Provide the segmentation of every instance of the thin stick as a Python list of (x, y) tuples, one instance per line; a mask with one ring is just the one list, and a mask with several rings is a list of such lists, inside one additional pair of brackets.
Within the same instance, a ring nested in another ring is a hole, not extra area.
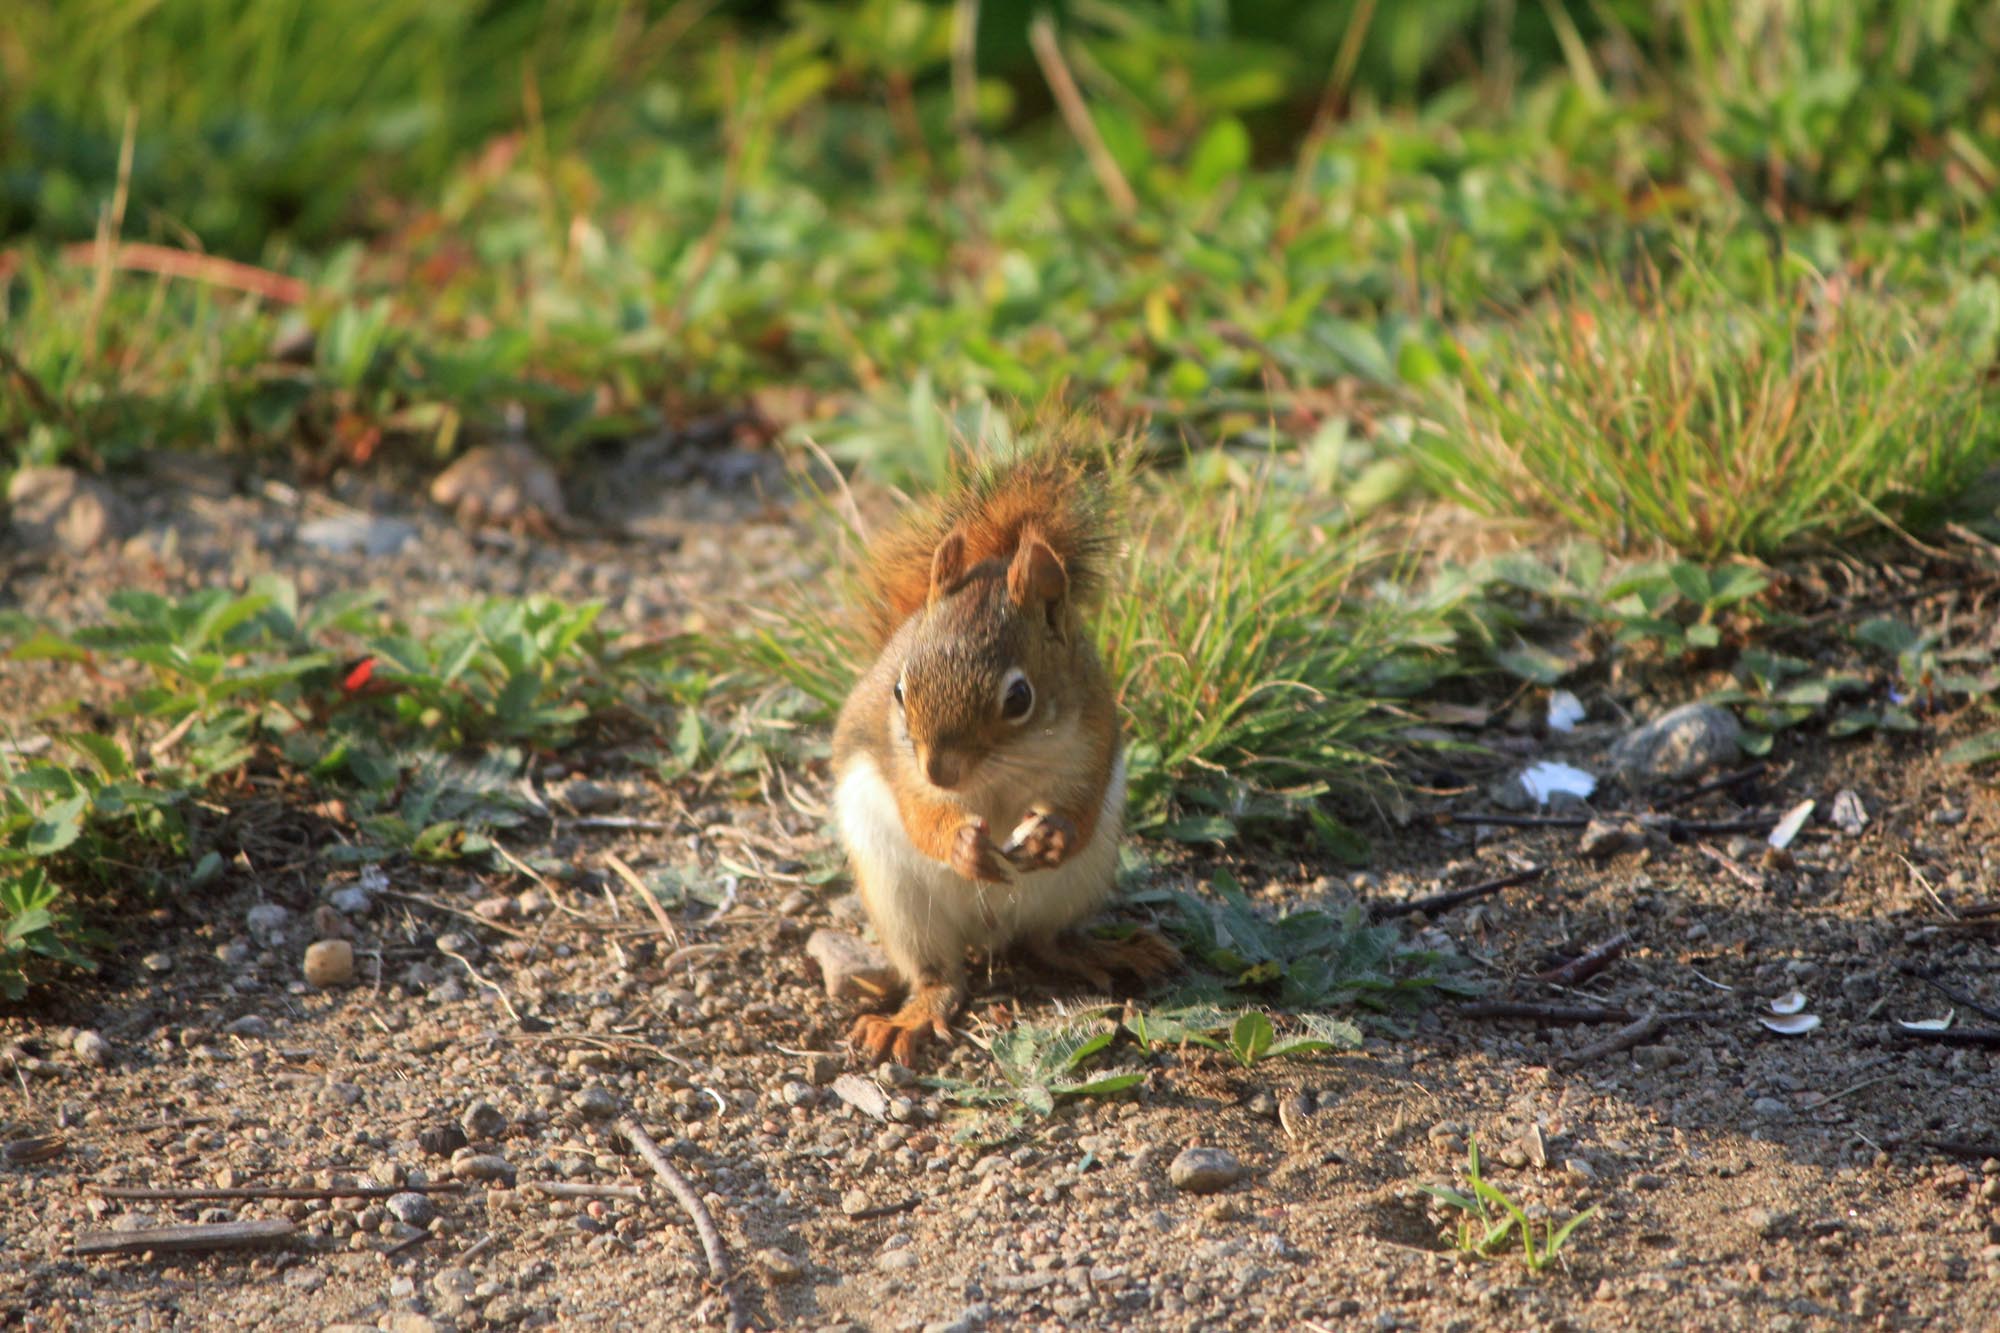
[[(115, 268), (201, 282), (240, 291), (284, 304), (301, 304), (310, 298), (311, 291), (307, 284), (296, 278), (240, 262), (151, 243), (129, 242), (111, 248), (109, 263)], [(96, 256), (96, 243), (86, 242), (64, 248), (64, 258), (72, 262), (91, 262)]]
[(632, 1202), (643, 1202), (646, 1196), (642, 1188), (634, 1186), (547, 1181), (525, 1181), (526, 1186), (550, 1198), (609, 1198)]
[(1715, 862), (1726, 872), (1748, 888), (1758, 891), (1764, 890), (1767, 886), (1761, 877), (1752, 873), (1732, 858), (1708, 843), (1696, 843), (1696, 849)]
[(1762, 775), (1768, 769), (1768, 761), (1760, 760), (1744, 768), (1712, 778), (1682, 792), (1663, 799), (1659, 804), (1670, 807), (1687, 803), (1707, 794), (1744, 784)]
[(296, 1224), (284, 1218), (222, 1223), (162, 1226), (131, 1231), (79, 1232), (72, 1247), (77, 1256), (144, 1254), (148, 1252), (181, 1253), (261, 1246), (289, 1239), (299, 1230)]
[(615, 853), (606, 852), (604, 860), (645, 902), (671, 947), (678, 949), (681, 945), (678, 932), (655, 895), (639, 876)]
[(1105, 145), (1063, 57), (1053, 24), (1046, 14), (1038, 14), (1031, 22), (1029, 29), (1030, 44), (1067, 127), (1080, 144), (1101, 187), (1119, 214), (1128, 219), (1137, 211), (1138, 201), (1117, 163)]
[(1540, 973), (1536, 979), (1546, 983), (1559, 986), (1573, 986), (1594, 976), (1623, 954), (1630, 941), (1630, 933), (1620, 933), (1591, 950), (1567, 963)]
[(137, 1187), (90, 1186), (102, 1197), (115, 1200), (138, 1201), (262, 1200), (268, 1199), (315, 1200), (342, 1198), (384, 1198), (403, 1193), (454, 1194), (463, 1192), (466, 1187), (458, 1182), (421, 1185), (385, 1186), (292, 1187), (284, 1186), (219, 1188)]
[(1951, 1002), (1995, 1021), (2000, 1021), (2000, 1011), (1972, 999), (1961, 992), (1938, 981), (1919, 968), (1906, 964), (1900, 970), (1936, 990)]
[(1574, 1070), (1609, 1055), (1617, 1053), (1644, 1042), (1659, 1033), (1667, 1025), (1656, 1011), (1648, 1011), (1643, 1017), (1601, 1040), (1585, 1047), (1569, 1057), (1557, 1062), (1557, 1068), (1565, 1072)]
[(690, 1219), (702, 1244), (711, 1280), (721, 1289), (727, 1307), (727, 1327), (732, 1333), (748, 1326), (732, 1281), (727, 1249), (710, 1213), (691, 1183), (667, 1158), (656, 1143), (631, 1115), (620, 1117), (615, 1126), (662, 1181)]
[(849, 1221), (858, 1222), (899, 1214), (913, 1210), (922, 1202), (921, 1196), (911, 1196), (897, 1202), (870, 1207), (845, 1216)]
[(582, 816), (560, 821), (571, 829), (624, 831), (670, 832), (677, 826), (670, 821), (628, 816)]
[(1615, 1023), (1632, 1023), (1635, 1017), (1630, 1010), (1620, 1007), (1574, 1006), (1554, 1005), (1514, 1001), (1475, 1001), (1454, 1005), (1450, 1011), (1469, 1018), (1482, 1019), (1523, 1020), (1552, 1025)]
[(493, 1248), (497, 1241), (497, 1233), (488, 1233), (464, 1249), (458, 1257), (457, 1262), (461, 1267), (467, 1265)]
[(1370, 905), (1369, 914), (1380, 921), (1419, 913), (1434, 914), (1505, 889), (1537, 880), (1545, 873), (1546, 867), (1532, 866), (1519, 871), (1458, 890), (1434, 894), (1400, 903), (1378, 903)]

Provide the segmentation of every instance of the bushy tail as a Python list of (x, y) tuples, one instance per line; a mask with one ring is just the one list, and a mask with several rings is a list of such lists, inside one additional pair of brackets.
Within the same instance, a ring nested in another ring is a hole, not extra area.
[(1073, 600), (1086, 609), (1101, 594), (1119, 543), (1114, 502), (1116, 462), (1104, 450), (1067, 441), (1042, 444), (996, 460), (961, 460), (953, 483), (937, 498), (916, 508), (870, 547), (866, 572), (868, 628), (873, 643), (879, 648), (928, 598), (933, 558), (940, 543), (956, 529), (965, 540), (965, 567), (1013, 557), (1024, 527), (1032, 526), (1063, 563)]

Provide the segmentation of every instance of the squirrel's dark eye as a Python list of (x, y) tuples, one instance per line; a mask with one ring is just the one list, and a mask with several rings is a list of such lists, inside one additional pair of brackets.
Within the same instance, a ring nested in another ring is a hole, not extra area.
[(1016, 722), (1025, 720), (1033, 706), (1034, 693), (1031, 685), (1023, 673), (1017, 669), (1010, 673), (1003, 687), (1002, 700), (1002, 715), (1005, 720)]
[(904, 688), (902, 679), (899, 675), (893, 686), (893, 695), (894, 701), (899, 708), (904, 705)]

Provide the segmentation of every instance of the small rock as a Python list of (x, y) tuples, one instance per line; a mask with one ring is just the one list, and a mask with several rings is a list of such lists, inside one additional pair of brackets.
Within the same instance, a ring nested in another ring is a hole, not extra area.
[(503, 922), (509, 920), (514, 914), (517, 908), (516, 900), (510, 895), (499, 894), (483, 897), (474, 902), (471, 909), (473, 913), (487, 920)]
[(494, 1327), (507, 1327), (523, 1321), (529, 1315), (529, 1309), (520, 1297), (505, 1292), (494, 1295), (482, 1306), (481, 1313), (487, 1324)]
[(1753, 1114), (1763, 1118), (1774, 1119), (1786, 1117), (1791, 1113), (1790, 1107), (1783, 1101), (1775, 1097), (1763, 1096), (1754, 1100), (1751, 1107)]
[(471, 526), (487, 524), (545, 530), (566, 520), (566, 508), (557, 474), (542, 455), (526, 444), (512, 441), (473, 447), (436, 477), (429, 491), (433, 502), (455, 511), (460, 521)]
[(101, 483), (66, 467), (24, 467), (14, 472), (8, 484), (8, 532), (21, 548), (32, 550), (58, 548), (72, 555), (83, 555), (110, 542), (121, 541), (129, 525), (129, 517), (113, 492)]
[(1843, 832), (1851, 836), (1860, 833), (1868, 823), (1868, 815), (1860, 797), (1852, 789), (1843, 789), (1836, 794), (1828, 815), (1829, 821)]
[(1252, 1094), (1245, 1104), (1245, 1108), (1251, 1114), (1264, 1119), (1277, 1119), (1279, 1112), (1278, 1099), (1268, 1090), (1260, 1089)]
[(1584, 1158), (1570, 1157), (1564, 1163), (1565, 1172), (1572, 1178), (1581, 1182), (1593, 1182), (1598, 1178), (1596, 1168)]
[(577, 1111), (586, 1119), (597, 1120), (607, 1120), (616, 1116), (620, 1108), (619, 1098), (601, 1084), (592, 1084), (579, 1091), (574, 1100)]
[(821, 968), (827, 995), (835, 1000), (874, 1000), (890, 993), (898, 983), (898, 975), (884, 951), (847, 932), (822, 928), (814, 931), (807, 941), (806, 952)]
[(920, 1258), (914, 1249), (905, 1247), (886, 1251), (878, 1255), (877, 1266), (882, 1270), (888, 1272), (905, 1272), (913, 1270), (919, 1265)]
[(1961, 806), (1945, 805), (1931, 812), (1928, 817), (1929, 822), (1940, 827), (1954, 827), (1964, 822), (1967, 811)]
[(1791, 1230), (1796, 1220), (1792, 1214), (1767, 1207), (1753, 1207), (1743, 1214), (1744, 1222), (1763, 1239), (1776, 1239), (1782, 1237)]
[(754, 1254), (754, 1261), (767, 1280), (775, 1284), (785, 1284), (798, 1281), (804, 1276), (804, 1267), (790, 1255), (776, 1248), (766, 1248)]
[(1192, 1147), (1183, 1150), (1174, 1158), (1169, 1168), (1169, 1180), (1176, 1188), (1190, 1193), (1211, 1193), (1225, 1189), (1242, 1179), (1246, 1170), (1233, 1155), (1221, 1149), (1200, 1147)]
[(254, 943), (265, 948), (282, 946), (286, 940), (287, 928), (292, 916), (290, 909), (274, 903), (262, 903), (250, 908), (245, 914), (245, 927)]
[(463, 1297), (472, 1297), (478, 1288), (477, 1278), (470, 1270), (461, 1266), (449, 1266), (440, 1270), (432, 1279), (430, 1285), (433, 1292), (439, 1295), (457, 1295)]
[(506, 1132), (509, 1123), (507, 1116), (490, 1102), (479, 1100), (470, 1104), (462, 1115), (460, 1123), (469, 1141), (494, 1140)]
[(468, 1141), (464, 1131), (456, 1124), (447, 1123), (425, 1127), (418, 1132), (417, 1139), (420, 1148), (427, 1154), (434, 1157), (448, 1157), (466, 1146)]
[(85, 1030), (77, 1033), (72, 1042), (72, 1050), (77, 1057), (87, 1063), (105, 1067), (111, 1063), (112, 1049), (109, 1042), (96, 1030)]
[(310, 984), (320, 988), (327, 988), (348, 983), (354, 975), (354, 948), (349, 941), (337, 939), (315, 941), (305, 952), (303, 969), (305, 978)]
[(385, 1203), (386, 1210), (404, 1224), (426, 1229), (438, 1215), (438, 1207), (428, 1195), (417, 1192), (402, 1192), (390, 1196)]
[(156, 974), (163, 974), (171, 971), (174, 966), (174, 959), (172, 955), (163, 951), (156, 951), (144, 955), (140, 961), (143, 967)]
[(1740, 753), (1737, 743), (1742, 731), (1739, 722), (1727, 709), (1707, 703), (1692, 703), (1676, 708), (1627, 734), (1614, 745), (1609, 756), (1613, 767), (1630, 782), (1640, 784), (1685, 779), (1726, 762)]
[(1604, 860), (1625, 851), (1645, 845), (1645, 831), (1633, 820), (1590, 819), (1579, 840), (1578, 850), (1581, 855), (1594, 860)]
[(394, 1312), (382, 1317), (378, 1324), (383, 1333), (439, 1333), (439, 1325), (429, 1316), (412, 1312)]
[(597, 814), (616, 809), (622, 802), (622, 794), (615, 789), (587, 779), (579, 778), (563, 784), (555, 794), (577, 814)]
[(815, 1091), (810, 1085), (798, 1080), (789, 1080), (781, 1087), (780, 1094), (783, 1103), (790, 1107), (810, 1106), (815, 1098)]
[(816, 1053), (806, 1057), (803, 1073), (806, 1081), (815, 1087), (824, 1087), (830, 1085), (842, 1073), (842, 1063), (838, 1057), (823, 1053)]
[(297, 528), (296, 537), (300, 543), (317, 551), (334, 554), (355, 553), (378, 559), (395, 556), (418, 537), (419, 531), (415, 524), (403, 519), (363, 514), (341, 514), (308, 521)]
[(846, 1192), (841, 1201), (841, 1207), (844, 1214), (851, 1217), (867, 1212), (874, 1207), (872, 1199), (866, 1191), (857, 1188)]
[(889, 1111), (889, 1099), (881, 1087), (872, 1080), (853, 1074), (843, 1074), (833, 1081), (832, 1090), (842, 1101), (876, 1120), (886, 1119)]
[(515, 1167), (499, 1154), (470, 1154), (453, 1161), (452, 1172), (455, 1177), (462, 1180), (497, 1181), (511, 1185), (515, 1178)]
[(331, 892), (328, 896), (328, 903), (336, 911), (346, 916), (363, 916), (373, 907), (374, 897), (370, 890), (358, 884), (344, 886)]
[(231, 1021), (222, 1029), (226, 1034), (243, 1037), (261, 1038), (269, 1035), (271, 1029), (269, 1021), (259, 1014), (248, 1014)]

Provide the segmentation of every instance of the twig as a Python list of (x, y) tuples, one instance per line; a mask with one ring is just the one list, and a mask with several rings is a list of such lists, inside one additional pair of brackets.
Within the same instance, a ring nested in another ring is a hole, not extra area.
[(1538, 974), (1537, 980), (1557, 986), (1574, 986), (1596, 975), (1623, 954), (1630, 941), (1630, 933), (1620, 933), (1589, 951), (1566, 963)]
[(655, 832), (671, 832), (677, 827), (672, 821), (626, 816), (581, 816), (576, 818), (560, 821), (570, 829)]
[(1886, 1140), (1892, 1146), (1901, 1146), (1905, 1143), (1913, 1143), (1962, 1160), (1983, 1161), (1990, 1158), (2000, 1158), (2000, 1140), (1990, 1141), (1974, 1141), (1922, 1139), (1906, 1141)]
[(1930, 986), (1956, 1005), (1970, 1010), (1992, 1020), (2000, 1021), (2000, 1011), (1974, 1000), (1960, 992), (1936, 980), (1925, 970), (1915, 965), (1905, 963), (1900, 970)]
[(1989, 1028), (1913, 1029), (1899, 1027), (1890, 1030), (1890, 1037), (1909, 1042), (1991, 1049), (2000, 1049), (2000, 1029)]
[(1666, 1024), (1656, 1011), (1649, 1010), (1644, 1016), (1604, 1038), (1557, 1062), (1557, 1068), (1565, 1072), (1574, 1070), (1609, 1055), (1617, 1053), (1646, 1041), (1660, 1032)]
[(525, 1186), (547, 1196), (557, 1198), (609, 1198), (632, 1202), (643, 1202), (646, 1196), (642, 1188), (635, 1186), (548, 1181), (528, 1181)]
[(667, 1158), (656, 1143), (632, 1116), (626, 1115), (616, 1121), (616, 1127), (665, 1185), (689, 1217), (702, 1244), (711, 1280), (722, 1291), (727, 1309), (727, 1327), (732, 1333), (748, 1326), (732, 1281), (727, 1249), (710, 1213), (691, 1183)]
[(1046, 14), (1039, 14), (1029, 23), (1029, 41), (1067, 127), (1082, 147), (1102, 189), (1121, 216), (1129, 218), (1137, 211), (1138, 201), (1117, 163), (1105, 145), (1063, 57), (1053, 24)]
[(1768, 887), (1761, 876), (1755, 875), (1732, 858), (1708, 843), (1696, 843), (1696, 849), (1719, 865), (1722, 869), (1747, 887), (1755, 891), (1762, 891)]
[(522, 1017), (503, 988), (496, 983), (486, 978), (459, 952), (447, 948), (440, 942), (436, 945), (438, 952), (460, 963), (475, 982), (493, 992), (518, 1027), (522, 1022)]
[(283, 1218), (208, 1224), (172, 1225), (129, 1231), (79, 1232), (72, 1247), (77, 1256), (142, 1254), (149, 1252), (196, 1252), (259, 1246), (289, 1239), (298, 1231), (298, 1225)]
[(1545, 872), (1546, 866), (1532, 866), (1519, 871), (1458, 890), (1439, 893), (1399, 903), (1375, 903), (1370, 906), (1369, 914), (1380, 921), (1419, 913), (1434, 914), (1505, 889), (1538, 880)]
[(384, 1258), (394, 1258), (418, 1247), (434, 1238), (434, 1233), (426, 1229), (420, 1229), (415, 1234), (380, 1251)]
[(606, 852), (604, 859), (609, 866), (643, 899), (670, 945), (677, 949), (681, 946), (678, 932), (653, 892), (622, 858), (615, 853)]
[(489, 1233), (468, 1246), (461, 1252), (456, 1261), (459, 1266), (466, 1266), (493, 1248), (497, 1241), (497, 1233)]
[(1552, 1025), (1615, 1023), (1632, 1023), (1635, 1017), (1630, 1010), (1621, 1007), (1569, 1006), (1517, 1001), (1474, 1001), (1454, 1005), (1451, 1011), (1468, 1018), (1481, 1019), (1522, 1020)]
[(1685, 804), (1713, 792), (1744, 784), (1764, 774), (1768, 768), (1768, 761), (1760, 760), (1744, 768), (1712, 778), (1684, 791), (1662, 799), (1658, 804), (1669, 807)]
[(391, 1186), (361, 1185), (326, 1187), (257, 1186), (228, 1188), (130, 1187), (90, 1186), (101, 1196), (108, 1199), (132, 1201), (263, 1200), (267, 1199), (316, 1200), (343, 1198), (386, 1198), (400, 1193), (451, 1194), (464, 1192), (465, 1186), (457, 1183)]
[[(302, 304), (312, 295), (307, 284), (296, 278), (235, 261), (154, 244), (133, 242), (112, 247), (109, 263), (112, 267), (129, 271), (148, 272), (160, 276), (191, 280), (237, 290), (285, 304)], [(97, 254), (96, 242), (86, 242), (64, 248), (64, 258), (72, 262), (93, 262)]]

